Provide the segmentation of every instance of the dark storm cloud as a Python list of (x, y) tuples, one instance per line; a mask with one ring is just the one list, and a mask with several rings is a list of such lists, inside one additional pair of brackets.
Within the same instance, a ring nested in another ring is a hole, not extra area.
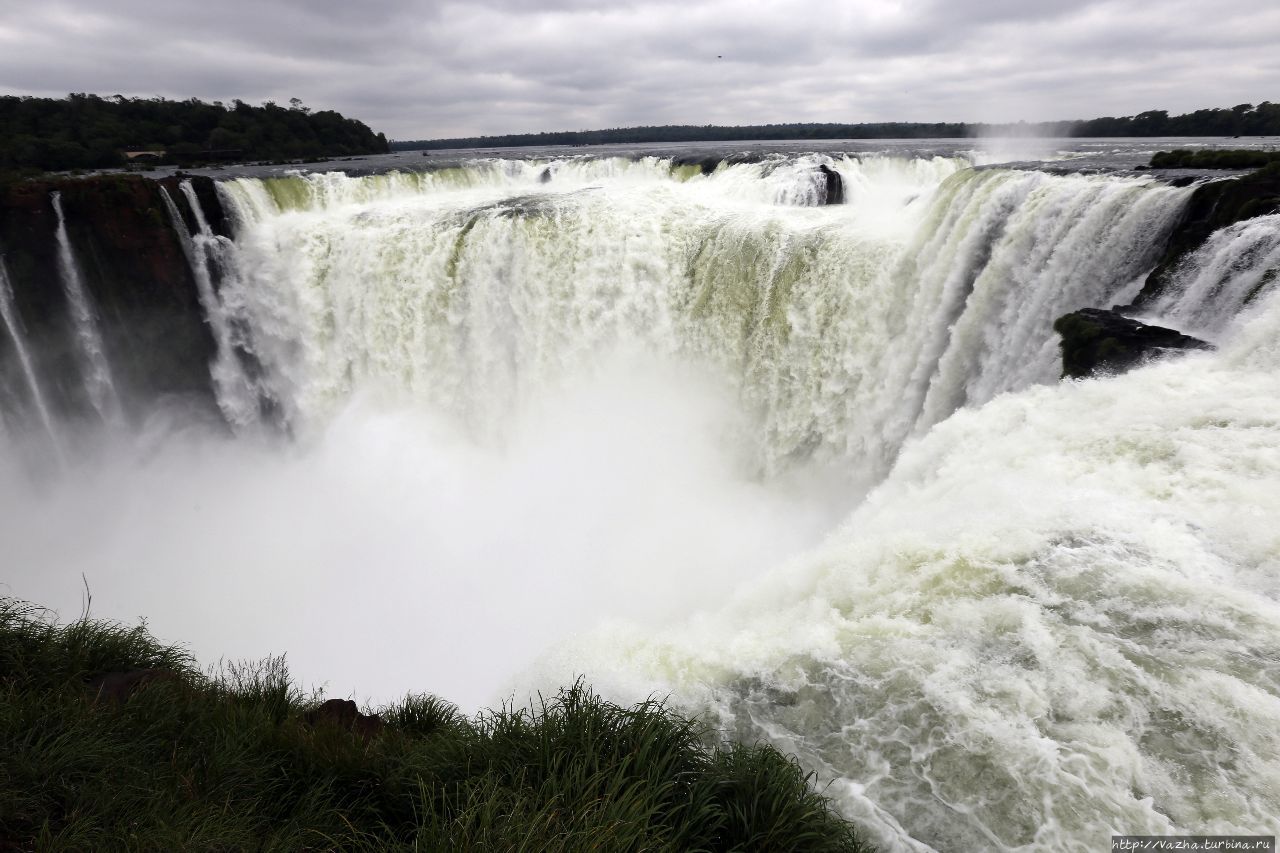
[(412, 0), (249, 0), (144, 2), (140, 0), (0, 0), (0, 91), (58, 96), (70, 91), (252, 102), (300, 97), (315, 108), (336, 108), (398, 138), (662, 123), (745, 123), (816, 120), (1025, 120), (1128, 114), (1154, 107), (1176, 111), (1278, 98), (1279, 67), (1273, 46), (1280, 40), (1280, 8), (1238, 0), (852, 0), (834, 4), (794, 0), (748, 5), (736, 0), (695, 0), (606, 5), (594, 0), (471, 0), (467, 2), (416, 2)]

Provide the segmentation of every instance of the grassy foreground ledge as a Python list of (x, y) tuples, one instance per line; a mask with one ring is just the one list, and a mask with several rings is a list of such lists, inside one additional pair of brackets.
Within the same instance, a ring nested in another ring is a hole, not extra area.
[[(711, 747), (708, 730), (653, 701), (626, 708), (610, 704), (579, 683), (531, 708), (487, 711), (469, 719), (436, 697), (415, 695), (379, 710), (381, 724), (363, 728), (315, 717), (316, 696), (305, 696), (290, 680), (281, 658), (202, 675), (186, 650), (157, 643), (145, 629), (85, 618), (62, 625), (35, 605), (0, 597), (0, 851), (51, 850), (485, 850), (502, 851), (759, 850), (870, 851), (852, 826), (838, 817), (796, 763), (768, 745)], [(91, 686), (105, 674), (146, 669), (156, 677), (117, 695)]]

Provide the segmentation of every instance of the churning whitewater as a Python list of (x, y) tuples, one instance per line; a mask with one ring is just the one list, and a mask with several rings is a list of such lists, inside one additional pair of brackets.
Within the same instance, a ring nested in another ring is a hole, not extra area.
[[(411, 688), (436, 691), (471, 706), (583, 675), (620, 701), (667, 693), (684, 709), (711, 714), (730, 738), (769, 740), (798, 758), (886, 851), (1089, 851), (1126, 833), (1280, 833), (1280, 313), (1280, 216), (1262, 217), (1224, 228), (1184, 261), (1149, 312), (1151, 320), (1205, 337), (1219, 347), (1110, 378), (1062, 383), (1054, 319), (1076, 309), (1132, 302), (1193, 192), (1146, 178), (973, 167), (967, 158), (777, 155), (705, 169), (664, 159), (481, 160), (434, 172), (351, 177), (335, 173), (224, 180), (217, 188), (235, 239), (214, 235), (189, 184), (166, 200), (217, 347), (212, 382), (234, 439), (175, 424), (162, 410), (71, 483), (47, 485), (0, 523), (14, 555), (34, 572), (13, 590), (35, 600), (66, 601), (82, 566), (98, 600), (125, 602), (123, 613), (177, 611), (152, 627), (237, 656), (287, 648), (299, 673), (384, 699)], [(10, 452), (0, 482), (7, 495), (31, 492)], [(845, 203), (825, 206), (823, 165), (840, 174)], [(21, 336), (0, 286), (0, 314), (14, 339)], [(56, 428), (43, 406), (31, 431)], [(41, 381), (24, 360), (34, 400)]]

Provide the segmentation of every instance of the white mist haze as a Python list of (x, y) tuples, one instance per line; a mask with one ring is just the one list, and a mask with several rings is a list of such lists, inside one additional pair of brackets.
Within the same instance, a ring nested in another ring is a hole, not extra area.
[(79, 615), (83, 575), (93, 595), (93, 615), (134, 623), (141, 616), (163, 640), (187, 643), (201, 663), (287, 653), (292, 673), (305, 685), (327, 685), (327, 694), (388, 702), (409, 691), (437, 693), (471, 711), (499, 699), (504, 685), (550, 645), (611, 618), (653, 624), (713, 606), (750, 577), (815, 543), (847, 507), (819, 488), (755, 483), (733, 451), (731, 409), (711, 385), (688, 373), (624, 365), (517, 417), (503, 447), (479, 447), (449, 421), (360, 395), (318, 434), (295, 446), (182, 431), (147, 449), (123, 440), (100, 459), (78, 463), (35, 495), (22, 471), (8, 471), (0, 483), (0, 536), (6, 544), (6, 593), (56, 608), (65, 619)]

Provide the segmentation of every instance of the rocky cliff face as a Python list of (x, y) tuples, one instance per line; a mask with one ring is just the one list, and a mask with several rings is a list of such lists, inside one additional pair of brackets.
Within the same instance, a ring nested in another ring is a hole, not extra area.
[[(164, 186), (192, 228), (195, 222), (174, 177), (159, 182), (134, 176), (113, 175), (87, 178), (26, 181), (0, 187), (0, 250), (12, 294), (12, 307), (34, 371), (48, 404), (58, 415), (85, 418), (92, 416), (84, 388), (84, 367), (76, 346), (77, 329), (59, 261), (58, 217), (52, 199), (59, 192), (72, 255), (100, 330), (105, 356), (126, 415), (136, 414), (141, 403), (168, 395), (183, 395), (205, 402), (213, 400), (208, 367), (215, 345), (204, 318), (193, 276), (161, 195)], [(14, 336), (0, 329), (0, 401), (7, 413), (31, 407), (30, 380), (17, 360)], [(227, 227), (210, 178), (193, 178), (204, 211), (216, 230)]]

